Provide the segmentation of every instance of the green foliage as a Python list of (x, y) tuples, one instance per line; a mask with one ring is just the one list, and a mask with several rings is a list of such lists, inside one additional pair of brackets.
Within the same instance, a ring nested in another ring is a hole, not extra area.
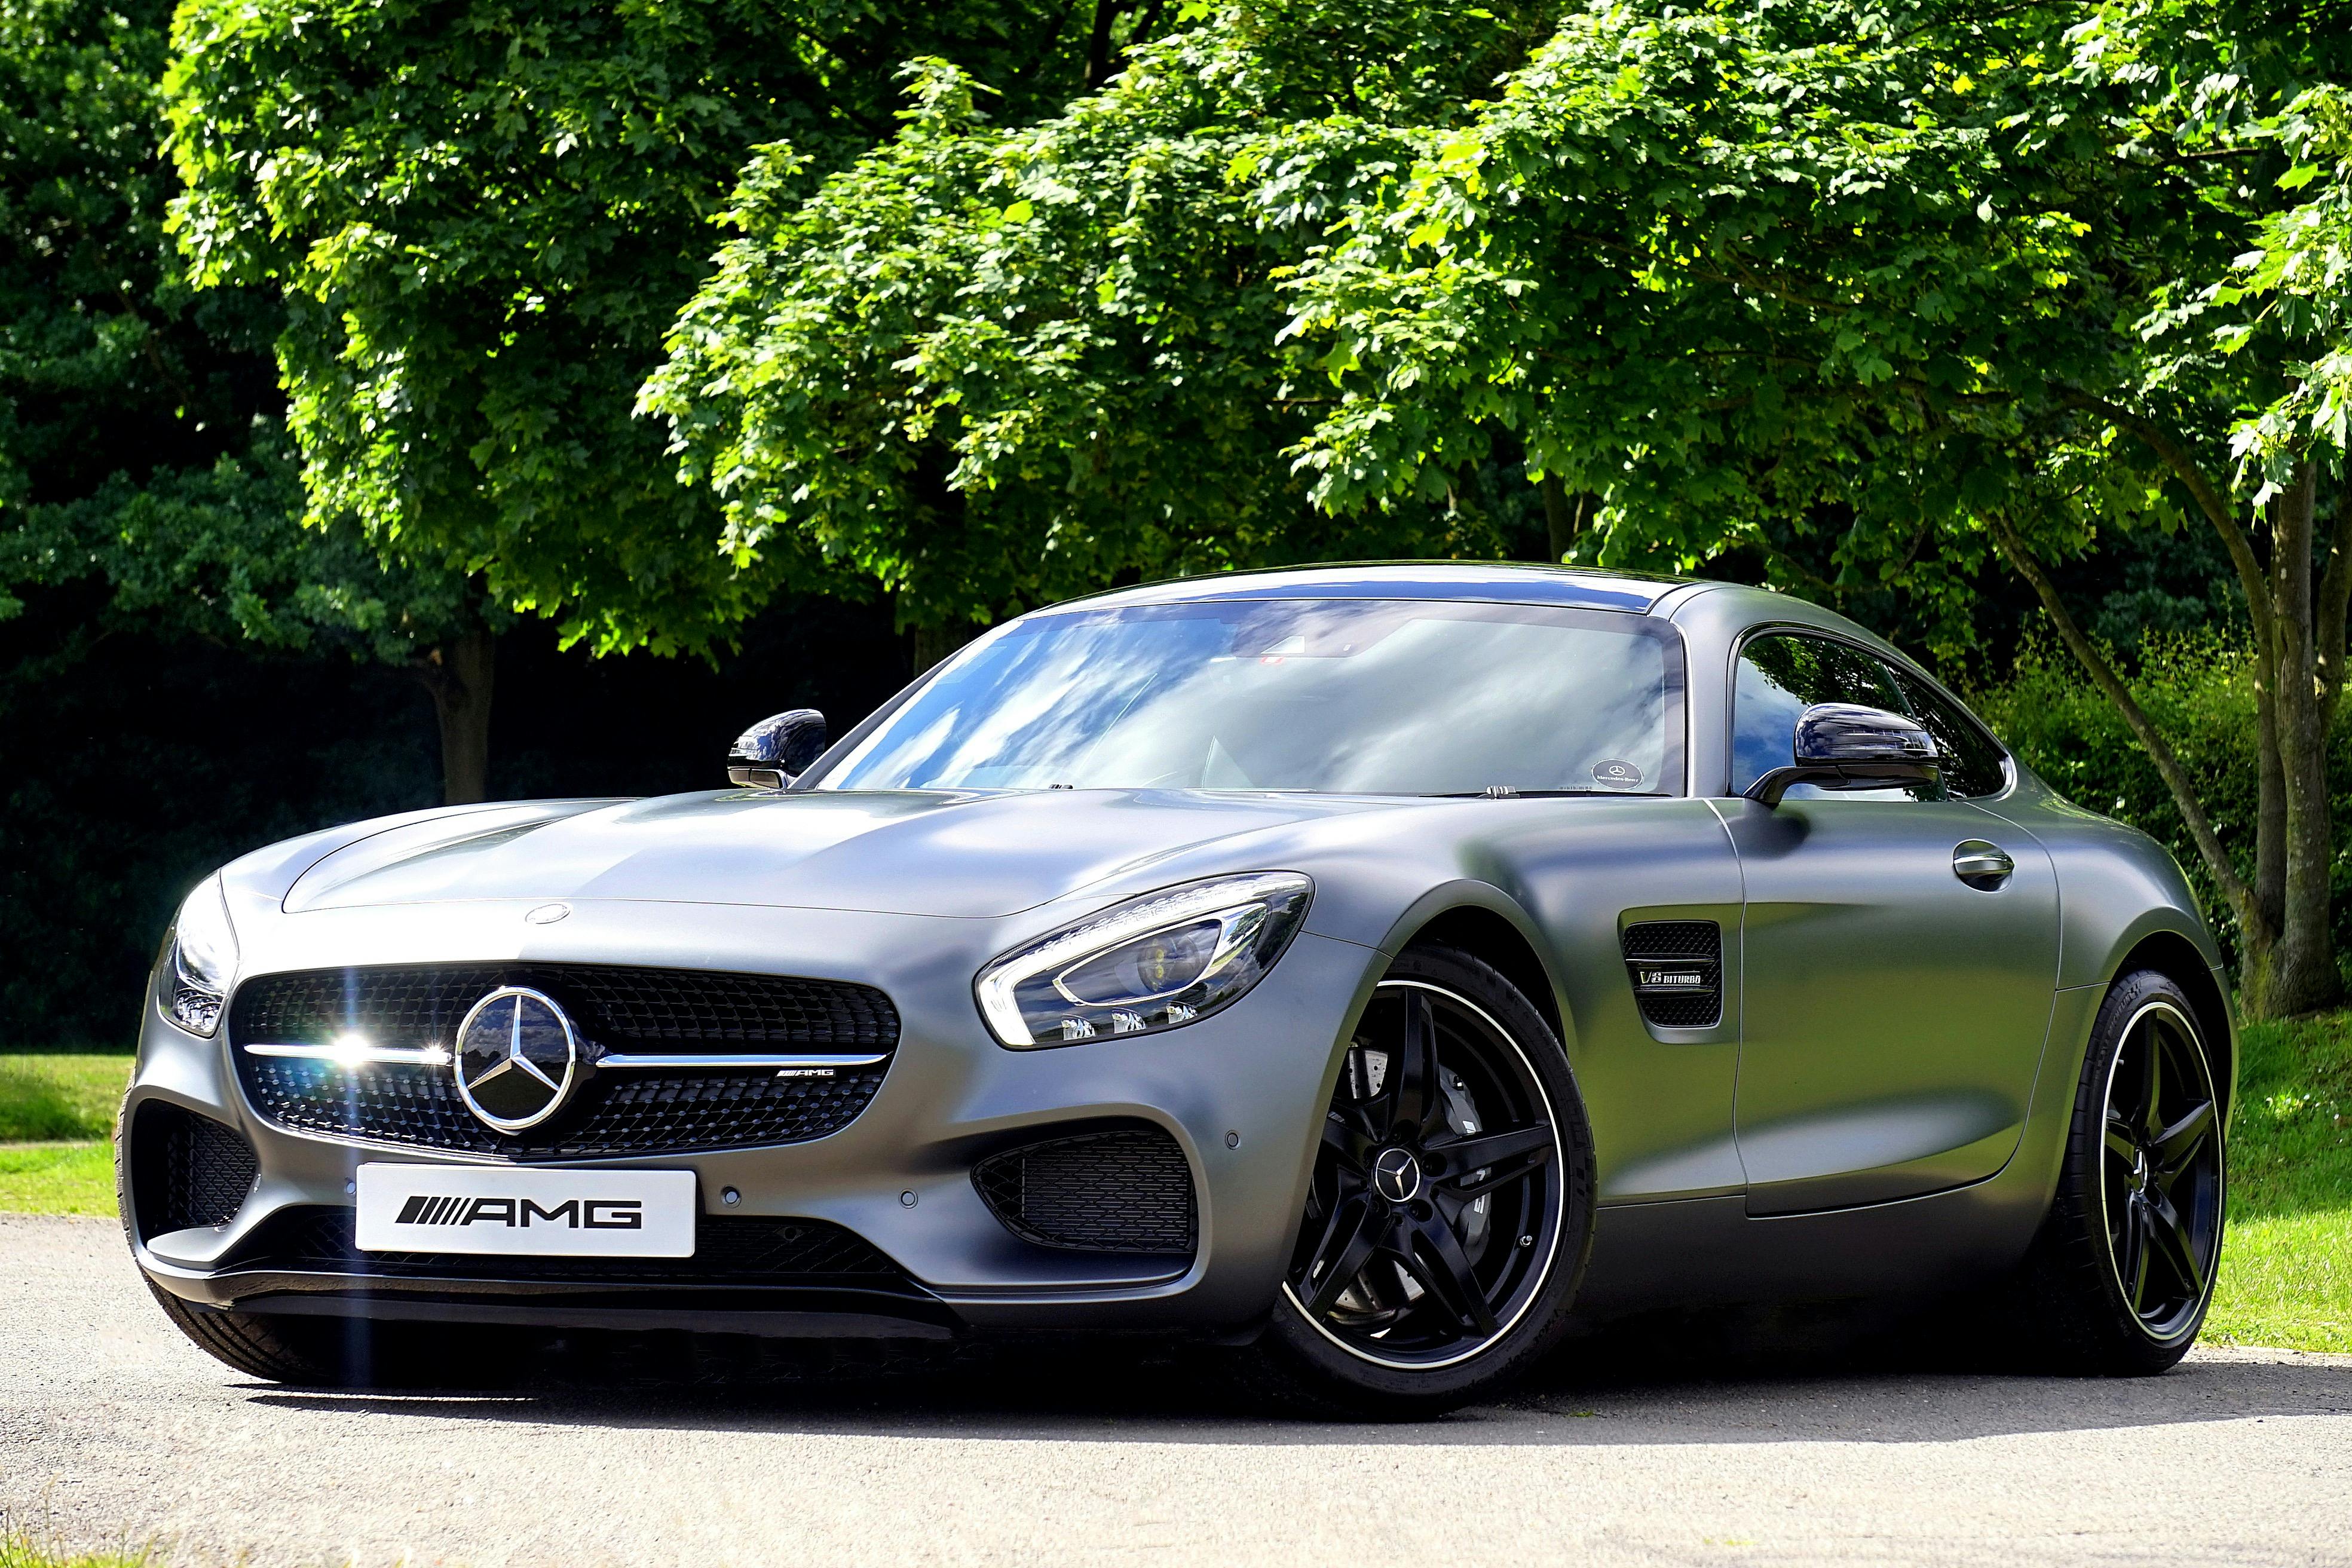
[(1312, 430), (1318, 395), (1299, 388), (1277, 342), (1285, 275), (1308, 256), (1328, 226), (1389, 180), (1410, 148), (1396, 129), (1460, 115), (1470, 94), (1521, 56), (1542, 15), (1359, 0), (1254, 0), (1184, 7), (1185, 28), (1144, 48), (1105, 90), (1030, 127), (992, 117), (973, 77), (939, 59), (917, 64), (897, 137), (809, 191), (799, 149), (766, 147), (747, 171), (726, 216), (741, 233), (682, 315), (643, 403), (671, 421), (688, 475), (723, 496), (730, 549), (765, 552), (805, 541), (828, 565), (899, 593), (918, 623), (982, 619), (1116, 580), (1338, 555), (1498, 553), (1524, 510), (1480, 504), (1495, 479), (1472, 465), (1429, 487), (1429, 504), (1409, 517), (1340, 524), (1317, 515), (1283, 451)]
[(97, 580), (110, 593), (99, 625), (253, 642), (273, 650), (339, 649), (391, 662), (405, 661), (457, 615), (459, 584), (446, 577), (384, 567), (350, 528), (307, 535), (297, 525), (301, 496), (278, 418), (269, 344), (281, 321), (275, 300), (251, 289), (190, 290), (163, 226), (176, 180), (159, 151), (167, 5), (150, 1), (14, 0), (0, 7), (0, 617), (16, 613), (28, 589)]
[(107, 1551), (90, 1553), (78, 1552), (16, 1528), (12, 1521), (0, 1517), (0, 1568), (149, 1568), (157, 1561), (150, 1549)]
[(73, 1054), (0, 1054), (0, 1142), (109, 1138), (131, 1071), (132, 1058), (126, 1055)]
[(603, 649), (707, 647), (803, 564), (795, 540), (717, 542), (718, 519), (706, 493), (674, 484), (657, 426), (632, 417), (635, 389), (659, 357), (662, 335), (706, 268), (716, 214), (753, 143), (788, 142), (810, 169), (835, 166), (887, 132), (890, 72), (909, 54), (946, 54), (1026, 95), (1070, 90), (1082, 46), (1056, 5), (743, 0), (467, 0), (454, 6), (405, 0), (192, 0), (179, 11), (170, 79), (171, 149), (190, 187), (173, 218), (199, 283), (280, 292), (288, 315), (278, 346), (314, 521), (355, 519), (373, 545), (425, 566), (484, 578), (495, 605), (563, 617), (567, 634)]
[[(2071, 658), (2037, 639), (2022, 648), (2011, 679), (1973, 693), (1970, 703), (2037, 774), (2076, 803), (2139, 828), (2166, 844), (2185, 869), (2225, 943), (2233, 937), (2228, 908), (2219, 899), (2168, 791), (2114, 706), (2088, 684)], [(2200, 781), (2205, 807), (2223, 840), (2248, 852), (2241, 872), (2250, 877), (2257, 804), (2257, 703), (2253, 659), (2242, 642), (2211, 630), (2188, 635), (2152, 635), (2135, 652), (2134, 695), (2170, 741), (2185, 768)], [(2338, 951), (2352, 950), (2352, 821), (2340, 813), (2333, 826), (2337, 847), (2334, 873)], [(2352, 712), (2340, 712), (2328, 751), (2330, 790), (2335, 799), (2352, 798)]]

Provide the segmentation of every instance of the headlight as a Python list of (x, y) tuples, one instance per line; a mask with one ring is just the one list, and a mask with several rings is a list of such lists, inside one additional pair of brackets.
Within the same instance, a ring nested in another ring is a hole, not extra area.
[(186, 900), (176, 917), (159, 998), (174, 1022), (191, 1033), (209, 1037), (217, 1030), (221, 1009), (236, 969), (239, 951), (225, 904), (218, 876), (205, 880)]
[(1018, 1049), (1056, 1046), (1103, 1037), (1157, 1033), (1202, 1018), (1237, 1000), (1272, 967), (1301, 923), (1313, 887), (1305, 875), (1276, 872), (1222, 878), (1176, 887), (1129, 900), (994, 961), (979, 974), (975, 987), (982, 1013), (1000, 1042)]

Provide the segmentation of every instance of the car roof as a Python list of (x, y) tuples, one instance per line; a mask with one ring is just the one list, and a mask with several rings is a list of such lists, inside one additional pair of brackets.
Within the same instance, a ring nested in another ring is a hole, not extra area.
[(1190, 602), (1298, 598), (1460, 600), (1578, 607), (1646, 614), (1679, 590), (1709, 585), (1689, 579), (1637, 573), (1589, 570), (1536, 564), (1444, 562), (1401, 562), (1374, 563), (1316, 565), (1261, 571), (1224, 573), (1176, 579), (1102, 593), (1053, 606), (1042, 613), (1079, 606), (1094, 609)]

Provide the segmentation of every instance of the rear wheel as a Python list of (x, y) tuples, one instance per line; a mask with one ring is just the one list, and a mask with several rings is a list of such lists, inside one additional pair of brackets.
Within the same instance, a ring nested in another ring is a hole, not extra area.
[(2053, 1369), (2110, 1375), (2143, 1375), (2168, 1369), (2187, 1352), (2202, 1326), (2216, 1276), (2224, 1224), (2225, 1163), (2222, 1110), (2214, 1065), (2193, 1008), (2178, 984), (2155, 971), (2138, 971), (2118, 979), (2101, 1007), (2078, 1088), (2067, 1152), (2053, 1205), (2022, 1275), (2029, 1337)]
[(1349, 1048), (1327, 1114), (1300, 1231), (1270, 1329), (1252, 1352), (1260, 1388), (1289, 1406), (1331, 1415), (1410, 1416), (1433, 1414), (1471, 1400), (1526, 1365), (1559, 1338), (1591, 1240), (1591, 1154), (1583, 1110), (1559, 1043), (1531, 1003), (1487, 963), (1455, 950), (1429, 947), (1403, 954), (1381, 984)]

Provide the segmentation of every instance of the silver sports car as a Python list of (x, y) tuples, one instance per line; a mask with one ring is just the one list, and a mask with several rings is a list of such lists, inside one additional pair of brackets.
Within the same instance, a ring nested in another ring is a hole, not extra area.
[(1411, 1414), (1456, 1404), (1528, 1364), (1577, 1323), (1654, 1306), (1999, 1288), (2039, 1359), (2091, 1373), (2168, 1367), (2198, 1334), (2216, 1272), (2235, 1044), (2217, 947), (2177, 866), (2155, 842), (2057, 797), (1916, 665), (1847, 620), (1784, 595), (1724, 584), (1538, 568), (1411, 563), (1230, 575), (1119, 591), (1026, 615), (983, 636), (829, 746), (817, 713), (779, 714), (738, 741), (726, 788), (667, 798), (511, 803), (416, 813), (315, 834), (247, 855), (194, 889), (162, 949), (120, 1141), (123, 1211), (136, 1261), (175, 1324), (243, 1373), (310, 1384), (449, 1377), (459, 1324), (921, 1341), (1029, 1331), (1154, 1332), (1228, 1346), (1262, 1388), (1306, 1407)]

